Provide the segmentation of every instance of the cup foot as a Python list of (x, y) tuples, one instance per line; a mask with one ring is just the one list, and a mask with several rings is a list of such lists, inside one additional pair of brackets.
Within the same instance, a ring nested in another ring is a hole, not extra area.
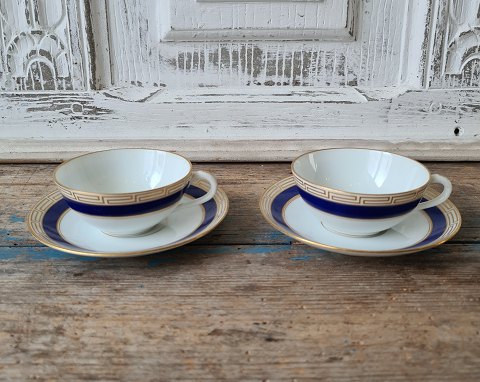
[(159, 231), (165, 227), (165, 225), (161, 223), (159, 223), (151, 227), (144, 231), (138, 233), (132, 234), (116, 234), (103, 231), (101, 232), (109, 236), (119, 238), (135, 238), (147, 236), (155, 233)]
[(363, 234), (355, 234), (342, 232), (332, 228), (326, 225), (322, 222), (321, 221), (322, 226), (327, 230), (337, 235), (346, 236), (344, 237), (361, 238), (369, 238), (379, 236), (385, 233), (388, 230), (384, 230), (382, 231), (369, 233)]

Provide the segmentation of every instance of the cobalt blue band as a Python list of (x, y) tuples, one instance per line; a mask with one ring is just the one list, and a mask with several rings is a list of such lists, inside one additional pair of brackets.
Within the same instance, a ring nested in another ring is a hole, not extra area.
[(180, 200), (185, 190), (185, 189), (161, 199), (151, 201), (143, 203), (128, 205), (119, 205), (105, 206), (91, 205), (79, 202), (64, 198), (70, 208), (81, 213), (98, 216), (107, 217), (118, 217), (135, 215), (147, 213), (163, 209), (168, 207)]
[[(437, 207), (433, 207), (423, 210), (429, 217), (432, 223), (432, 228), (430, 234), (421, 242), (406, 248), (411, 248), (420, 247), (432, 243), (440, 237), (445, 232), (447, 224), (444, 213)], [(288, 226), (283, 217), (283, 211), (286, 204), (299, 194), (299, 189), (296, 185), (286, 189), (277, 195), (270, 206), (272, 215), (277, 223), (288, 231), (292, 229)], [(426, 201), (424, 198), (419, 201)]]
[(407, 203), (399, 205), (385, 206), (346, 205), (322, 199), (309, 194), (297, 187), (298, 191), (305, 202), (313, 207), (330, 214), (336, 215), (348, 218), (369, 219), (378, 219), (391, 218), (402, 215), (411, 211), (417, 206), (420, 201), (420, 199)]
[[(44, 217), (42, 223), (44, 232), (53, 240), (62, 243), (63, 246), (75, 250), (84, 250), (66, 241), (65, 241), (58, 230), (58, 221), (63, 214), (68, 208), (65, 197), (63, 198), (49, 208)], [(217, 211), (217, 204), (213, 198), (202, 205), (205, 211), (204, 219), (200, 226), (196, 230), (186, 237), (179, 239), (179, 241), (187, 239), (195, 236), (207, 227), (215, 218)], [(198, 198), (205, 195), (205, 191), (195, 186), (190, 185), (186, 190), (185, 193), (195, 198)]]

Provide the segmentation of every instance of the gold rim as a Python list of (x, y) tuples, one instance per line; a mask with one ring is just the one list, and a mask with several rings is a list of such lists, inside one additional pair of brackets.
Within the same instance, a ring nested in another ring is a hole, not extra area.
[[(64, 166), (73, 161), (83, 157), (111, 151), (132, 150), (143, 150), (167, 153), (177, 156), (187, 161), (189, 165), (189, 170), (187, 174), (179, 180), (171, 184), (169, 184), (168, 187), (174, 187), (186, 181), (192, 176), (193, 166), (189, 159), (180, 154), (163, 150), (159, 150), (146, 148), (119, 148), (117, 149), (109, 149), (86, 153), (67, 160), (58, 165), (54, 171), (53, 176), (54, 183), (59, 187), (69, 191), (73, 193), (82, 194), (93, 196), (101, 196), (110, 197), (119, 196), (119, 197), (131, 195), (133, 194), (142, 196), (146, 194), (155, 192), (164, 188), (167, 186), (164, 186), (143, 191), (122, 193), (97, 193), (75, 189), (64, 185), (57, 180), (57, 171)], [(69, 196), (63, 195), (67, 198)]]
[[(95, 252), (87, 250), (83, 251), (72, 250), (59, 245), (50, 239), (46, 239), (39, 234), (33, 227), (33, 215), (38, 212), (37, 207), (44, 202), (44, 200), (55, 195), (61, 196), (60, 191), (55, 191), (43, 197), (31, 210), (27, 218), (27, 225), (29, 232), (33, 235), (36, 240), (49, 247), (62, 252), (88, 257), (121, 258), (134, 257), (158, 253), (183, 246), (201, 238), (214, 230), (224, 219), (228, 213), (229, 209), (229, 202), (226, 193), (218, 186), (214, 199), (217, 205), (217, 211), (215, 216), (211, 223), (202, 231), (196, 235), (188, 239), (178, 241), (174, 243), (165, 246), (161, 246), (141, 251), (133, 251), (121, 253), (115, 252)], [(200, 188), (206, 192), (208, 189), (208, 185), (202, 181), (192, 183), (193, 185)], [(46, 211), (41, 211), (41, 217), (43, 217)], [(51, 207), (52, 203), (48, 205)]]
[(388, 197), (396, 197), (416, 192), (418, 192), (424, 188), (428, 187), (430, 181), (431, 175), (430, 170), (426, 166), (419, 162), (408, 157), (393, 153), (385, 151), (366, 148), (358, 148), (332, 148), (317, 150), (313, 150), (305, 153), (299, 156), (292, 161), (291, 166), (291, 171), (294, 176), (300, 179), (305, 182), (312, 184), (313, 183), (300, 176), (294, 169), (294, 164), (303, 157), (313, 153), (326, 151), (341, 150), (355, 150), (372, 151), (394, 155), (409, 160), (418, 164), (425, 169), (428, 175), (428, 180), (422, 185), (412, 190), (404, 191), (400, 193), (386, 194), (366, 194), (351, 192), (343, 190), (331, 188), (326, 186), (314, 185), (321, 188), (332, 192), (339, 193), (349, 195), (354, 195), (362, 197), (369, 197), (367, 196), (377, 197), (381, 196)]
[[(277, 224), (270, 212), (272, 203), (276, 196), (289, 187), (296, 185), (292, 175), (275, 183), (266, 190), (265, 190), (260, 199), (259, 204), (260, 210), (266, 221), (276, 229), (286, 235), (298, 241), (313, 247), (333, 252), (350, 255), (359, 255), (368, 253), (374, 255), (397, 255), (413, 253), (433, 248), (438, 246), (446, 242), (455, 236), (461, 228), (462, 221), (460, 213), (456, 206), (449, 200), (437, 206), (445, 217), (448, 218), (445, 214), (444, 210), (447, 206), (455, 212), (456, 222), (455, 229), (446, 237), (440, 240), (435, 241), (428, 245), (409, 249), (389, 250), (378, 251), (368, 250), (358, 250), (333, 246), (316, 242), (305, 238), (297, 234), (292, 230), (288, 230)], [(266, 195), (275, 191), (272, 197)], [(278, 184), (285, 182), (285, 184), (280, 185)], [(287, 179), (291, 182), (286, 183)]]

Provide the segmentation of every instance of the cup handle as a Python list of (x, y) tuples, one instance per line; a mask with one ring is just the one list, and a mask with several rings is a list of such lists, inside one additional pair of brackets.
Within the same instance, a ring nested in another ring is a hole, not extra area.
[(443, 190), (441, 194), (434, 198), (430, 200), (421, 203), (417, 206), (417, 210), (421, 210), (433, 207), (438, 205), (442, 203), (448, 199), (452, 191), (452, 185), (450, 181), (445, 177), (437, 174), (433, 174), (430, 179), (430, 183), (437, 183), (443, 185)]
[(190, 185), (193, 181), (204, 180), (209, 183), (210, 187), (209, 191), (204, 195), (198, 198), (192, 199), (182, 199), (176, 209), (182, 209), (184, 208), (202, 204), (208, 201), (213, 198), (217, 190), (217, 182), (214, 176), (207, 172), (201, 171), (195, 171), (190, 181)]

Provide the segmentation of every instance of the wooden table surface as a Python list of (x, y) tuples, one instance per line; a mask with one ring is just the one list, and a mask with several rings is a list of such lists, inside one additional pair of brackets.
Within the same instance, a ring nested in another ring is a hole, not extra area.
[(452, 199), (463, 215), (463, 228), (453, 240), (435, 249), (403, 257), (376, 259), (350, 257), (317, 250), (294, 242), (269, 226), (263, 219), (258, 208), (259, 196), (270, 184), (289, 175), (289, 164), (199, 164), (194, 167), (215, 173), (231, 202), (229, 215), (213, 233), (188, 246), (161, 254), (131, 259), (93, 259), (64, 254), (40, 245), (26, 232), (25, 216), (40, 197), (55, 188), (52, 182), (53, 165), (0, 165), (0, 380), (174, 380), (301, 380), (388, 381), (407, 380), (440, 381), (480, 380), (480, 163), (426, 163), (430, 169), (451, 178), (454, 188)]

